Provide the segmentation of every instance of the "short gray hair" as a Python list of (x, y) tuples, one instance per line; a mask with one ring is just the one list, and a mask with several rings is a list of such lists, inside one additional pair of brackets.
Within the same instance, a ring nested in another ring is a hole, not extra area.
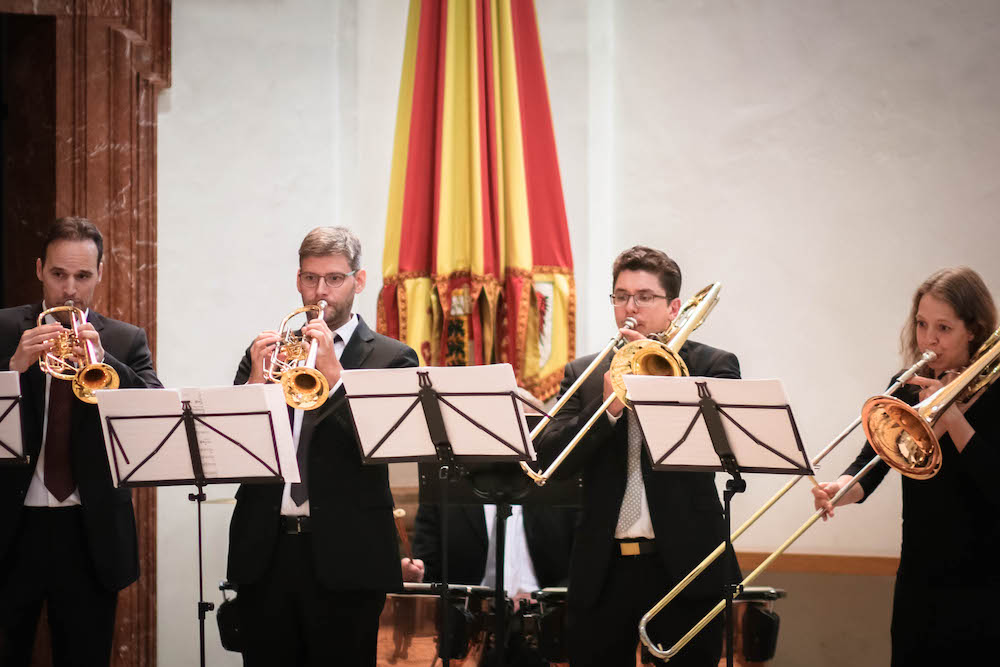
[(349, 228), (338, 226), (336, 227), (317, 227), (310, 231), (303, 240), (299, 249), (299, 256), (300, 266), (303, 259), (307, 257), (327, 256), (337, 254), (342, 255), (348, 260), (351, 270), (355, 271), (361, 268), (361, 244), (359, 239)]

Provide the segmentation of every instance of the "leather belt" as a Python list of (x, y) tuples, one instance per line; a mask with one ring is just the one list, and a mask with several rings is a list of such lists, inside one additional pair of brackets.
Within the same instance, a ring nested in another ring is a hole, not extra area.
[(656, 553), (655, 541), (648, 539), (618, 539), (616, 543), (618, 555), (624, 557), (646, 555)]
[(288, 534), (299, 534), (311, 532), (311, 521), (309, 516), (293, 516), (281, 515), (281, 532)]

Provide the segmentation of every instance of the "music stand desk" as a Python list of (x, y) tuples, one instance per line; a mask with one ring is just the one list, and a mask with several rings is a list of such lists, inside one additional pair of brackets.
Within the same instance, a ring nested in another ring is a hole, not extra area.
[(197, 504), (199, 592), (198, 613), (200, 637), (200, 665), (205, 666), (205, 617), (215, 606), (204, 599), (203, 568), (202, 504), (206, 499), (204, 487), (210, 484), (299, 482), (299, 477), (287, 411), (280, 386), (272, 383), (208, 388), (111, 390), (96, 391), (112, 478), (116, 487), (196, 485), (198, 491), (187, 498)]
[(0, 376), (0, 465), (27, 465), (30, 461), (30, 457), (25, 452), (21, 423), (20, 404), (20, 374), (16, 371), (1, 371)]

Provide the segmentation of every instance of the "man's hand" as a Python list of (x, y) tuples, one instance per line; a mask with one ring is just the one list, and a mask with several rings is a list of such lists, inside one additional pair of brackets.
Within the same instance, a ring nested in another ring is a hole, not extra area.
[(275, 346), (279, 339), (278, 333), (272, 330), (268, 330), (260, 333), (253, 342), (250, 349), (251, 363), (251, 370), (246, 384), (251, 384), (264, 383), (266, 380), (264, 373), (264, 369), (265, 359), (269, 359), (273, 352)]
[[(646, 338), (643, 334), (635, 330), (622, 328), (619, 332), (623, 338), (626, 344), (635, 341), (642, 340)], [(607, 412), (616, 419), (621, 416), (625, 406), (620, 400), (617, 399), (608, 407)], [(610, 372), (605, 372), (603, 382), (603, 397), (605, 401), (614, 393), (610, 379)]]
[(412, 559), (403, 557), (401, 560), (401, 567), (402, 577), (404, 582), (412, 582), (419, 583), (423, 582), (425, 570), (424, 562), (420, 559)]
[(102, 345), (99, 334), (90, 322), (86, 322), (78, 328), (80, 344), (74, 347), (73, 353), (78, 363), (82, 366), (88, 362), (85, 347), (87, 342), (89, 341), (94, 352), (94, 361), (97, 363), (103, 363), (105, 356), (105, 351)]
[(16, 349), (9, 362), (9, 369), (21, 373), (26, 372), (33, 363), (37, 362), (40, 356), (52, 348), (54, 340), (65, 330), (63, 326), (58, 324), (46, 324), (27, 330), (23, 333)]
[[(603, 378), (603, 394), (605, 402), (606, 400), (615, 393), (610, 378), (610, 372), (605, 372)], [(607, 409), (607, 412), (616, 419), (620, 417), (624, 409), (624, 404), (617, 398), (614, 400)]]
[(340, 374), (343, 369), (336, 355), (334, 347), (334, 335), (325, 321), (322, 317), (312, 318), (302, 330), (303, 337), (308, 341), (315, 340), (317, 344), (316, 370), (323, 374), (331, 388), (340, 380)]

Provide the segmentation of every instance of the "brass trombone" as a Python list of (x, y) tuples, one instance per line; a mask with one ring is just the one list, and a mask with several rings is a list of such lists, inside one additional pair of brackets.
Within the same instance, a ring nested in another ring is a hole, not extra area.
[[(897, 399), (883, 394), (868, 399), (862, 409), (861, 424), (876, 455), (836, 493), (830, 502), (834, 505), (881, 460), (902, 474), (917, 480), (932, 478), (941, 468), (941, 447), (932, 427), (952, 404), (972, 400), (1000, 376), (1000, 329), (997, 329), (979, 349), (968, 367), (952, 381), (924, 400), (912, 407)], [(640, 624), (640, 637), (653, 654), (664, 660), (669, 660), (726, 607), (724, 598), (668, 650), (663, 650), (658, 644), (654, 647), (644, 629), (654, 610), (658, 611), (666, 604), (662, 601), (644, 616)], [(741, 587), (749, 585), (818, 520), (824, 515), (825, 509), (820, 508), (741, 582)]]
[[(659, 613), (708, 567), (724, 553), (727, 543), (723, 542), (680, 581), (644, 615), (639, 624), (640, 639), (655, 656), (668, 661), (676, 652), (664, 651), (660, 645), (654, 643), (647, 633), (647, 625)], [(793, 477), (740, 526), (730, 535), (730, 542), (734, 542), (801, 480), (800, 476)], [(892, 395), (922, 368), (936, 357), (935, 353), (928, 351), (913, 365), (904, 372), (887, 390), (885, 395)], [(833, 440), (824, 447), (810, 462), (813, 467), (819, 463), (851, 433), (861, 424), (863, 417), (859, 416)]]
[(319, 407), (327, 400), (329, 393), (329, 383), (322, 373), (315, 369), (318, 344), (314, 338), (307, 347), (303, 336), (295, 334), (288, 326), (289, 320), (301, 313), (314, 313), (321, 318), (327, 305), (327, 301), (321, 300), (317, 304), (304, 306), (294, 310), (283, 319), (279, 327), (279, 339), (264, 370), (266, 379), (281, 384), (285, 400), (290, 407), (303, 410), (311, 410)]
[[(612, 403), (617, 399), (629, 406), (624, 379), (624, 375), (689, 376), (689, 370), (678, 352), (694, 330), (702, 324), (718, 301), (722, 283), (716, 282), (704, 288), (686, 302), (668, 329), (649, 338), (628, 343), (618, 349), (611, 361), (610, 376), (613, 392), (597, 410), (544, 472), (538, 473), (523, 461), (520, 466), (537, 485), (543, 486)], [(623, 336), (619, 335), (609, 343), (565, 393), (548, 417), (540, 422), (530, 434), (533, 440), (549, 420), (565, 403), (608, 353), (617, 346)]]
[[(39, 365), (42, 371), (57, 379), (71, 381), (74, 395), (80, 400), (93, 405), (97, 402), (95, 391), (103, 389), (118, 389), (120, 380), (117, 373), (110, 365), (97, 361), (96, 354), (90, 341), (80, 337), (79, 330), (85, 320), (85, 313), (70, 300), (63, 305), (49, 308), (40, 313), (37, 319), (37, 326), (42, 326), (47, 315), (59, 312), (69, 312), (71, 328), (63, 330), (53, 342), (53, 347), (39, 358)], [(84, 348), (85, 358), (82, 366), (70, 360), (77, 345)]]

